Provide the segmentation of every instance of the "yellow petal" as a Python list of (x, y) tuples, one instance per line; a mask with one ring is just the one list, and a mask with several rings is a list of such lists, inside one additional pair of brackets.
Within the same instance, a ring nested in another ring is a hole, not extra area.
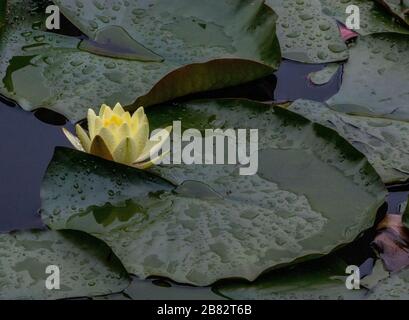
[(110, 107), (108, 105), (104, 104), (102, 104), (99, 111), (99, 116), (102, 117), (104, 115), (106, 108), (110, 109)]
[(142, 122), (143, 116), (145, 115), (143, 107), (139, 107), (133, 114), (131, 120), (131, 129), (135, 132), (138, 128), (138, 127)]
[(95, 130), (95, 124), (97, 117), (93, 109), (88, 109), (88, 113), (87, 117), (88, 121), (88, 129), (91, 139), (97, 134)]
[(113, 113), (113, 112), (110, 107), (108, 107), (108, 106), (104, 108), (103, 114), (102, 116), (103, 120), (110, 119), (112, 117)]
[(63, 126), (62, 130), (65, 135), (69, 141), (77, 150), (85, 152), (85, 150), (81, 144), (80, 140), (76, 137), (69, 131), (65, 128)]
[(120, 103), (117, 103), (114, 108), (113, 111), (116, 114), (120, 116), (122, 116), (125, 112), (125, 111), (121, 105)]
[(113, 153), (113, 157), (115, 161), (126, 164), (132, 164), (135, 160), (137, 155), (136, 152), (136, 147), (135, 142), (129, 137), (125, 137), (119, 144)]
[(119, 128), (117, 131), (117, 135), (119, 139), (120, 140), (121, 140), (125, 137), (130, 137), (131, 135), (131, 131), (129, 125), (127, 123), (123, 123)]
[(170, 134), (172, 130), (172, 126), (169, 126), (157, 133), (153, 136), (150, 139), (146, 144), (142, 152), (136, 161), (139, 162), (144, 161), (149, 158), (151, 154), (156, 154), (162, 147), (169, 137)]
[(124, 112), (126, 113), (123, 113), (121, 117), (123, 121), (127, 123), (129, 127), (130, 125), (131, 127), (131, 116), (129, 112)]
[(111, 154), (102, 137), (98, 135), (97, 135), (92, 142), (90, 150), (90, 154), (91, 153), (102, 158), (113, 161), (113, 158)]
[(132, 137), (136, 144), (137, 156), (138, 158), (140, 155), (143, 151), (148, 141), (149, 135), (149, 127), (145, 124), (144, 124), (140, 126), (137, 131)]
[(113, 133), (108, 129), (103, 127), (99, 132), (99, 134), (98, 134), (104, 141), (106, 145), (111, 152), (115, 149), (118, 142), (117, 141)]
[(168, 151), (161, 154), (161, 155), (157, 157), (152, 160), (145, 162), (138, 162), (133, 164), (133, 166), (139, 169), (143, 170), (148, 169), (159, 162), (162, 159), (170, 152)]
[(103, 126), (103, 123), (101, 118), (96, 116), (94, 124), (94, 128), (92, 133), (91, 135), (91, 131), (89, 131), (91, 140), (94, 139), (95, 136), (98, 135)]
[(76, 133), (82, 145), (86, 152), (89, 152), (91, 144), (91, 141), (88, 135), (82, 127), (78, 124), (76, 126)]

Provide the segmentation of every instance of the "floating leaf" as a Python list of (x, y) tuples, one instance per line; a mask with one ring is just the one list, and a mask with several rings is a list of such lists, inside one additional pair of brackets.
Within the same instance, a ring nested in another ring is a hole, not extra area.
[[(76, 231), (28, 231), (5, 234), (0, 234), (0, 299), (56, 299), (100, 295), (118, 292), (125, 289), (129, 285), (129, 280), (120, 263), (105, 244), (83, 233)], [(49, 265), (59, 267), (60, 289), (51, 290), (46, 288), (46, 281), (52, 274), (57, 275), (54, 268), (51, 273), (46, 270)]]
[(348, 290), (345, 285), (346, 276), (345, 272), (347, 265), (344, 261), (336, 256), (329, 256), (293, 266), (273, 271), (268, 274), (264, 275), (252, 283), (241, 281), (222, 283), (215, 286), (215, 292), (227, 298), (239, 300), (327, 300), (353, 300), (365, 298), (366, 290)]
[(409, 82), (409, 56), (407, 53), (409, 50), (409, 36), (405, 35), (386, 33), (387, 34), (371, 35), (359, 38), (356, 45), (350, 49), (350, 59), (345, 65), (343, 83), (339, 92), (328, 101), (333, 109), (343, 112), (382, 117), (392, 119), (405, 120), (409, 120), (409, 86), (405, 85)]
[(360, 18), (360, 29), (354, 30), (361, 35), (367, 35), (375, 33), (392, 32), (407, 34), (409, 34), (409, 29), (393, 20), (392, 16), (384, 10), (372, 0), (318, 0), (322, 3), (323, 12), (329, 16), (333, 17), (342, 23), (346, 25), (347, 18), (351, 15), (346, 13), (346, 7), (353, 5), (358, 6)]
[(336, 63), (332, 63), (325, 66), (324, 69), (309, 74), (309, 79), (310, 77), (311, 82), (317, 85), (322, 85), (328, 83), (337, 72), (340, 67), (340, 65)]
[(376, 271), (378, 276), (378, 281), (374, 281), (373, 286), (370, 290), (365, 289), (363, 285), (370, 280), (364, 280), (372, 276), (368, 276), (361, 280), (361, 289), (357, 290), (350, 290), (346, 289), (345, 282), (347, 275), (345, 269), (347, 264), (336, 256), (327, 256), (313, 261), (274, 271), (262, 277), (253, 283), (239, 282), (230, 282), (218, 284), (214, 289), (218, 294), (231, 299), (246, 300), (287, 300), (291, 299), (326, 300), (405, 300), (409, 299), (408, 289), (409, 281), (409, 269), (406, 269), (389, 277), (385, 278), (385, 273), (381, 271)]
[(336, 22), (322, 13), (322, 9), (319, 0), (300, 1), (296, 0), (267, 0), (266, 3), (278, 14), (277, 29), (277, 34), (280, 43), (283, 56), (288, 59), (309, 63), (322, 63), (346, 60), (348, 57), (348, 50), (340, 35)]
[(408, 285), (409, 287), (409, 269), (407, 268), (398, 273), (390, 275), (392, 276), (382, 281), (372, 290), (367, 299), (374, 300), (408, 300), (409, 298)]
[(389, 183), (401, 181), (406, 181), (409, 177), (409, 122), (362, 116), (352, 115), (332, 110), (326, 105), (322, 103), (305, 100), (298, 100), (288, 108), (292, 111), (296, 112), (313, 121), (321, 124), (335, 130), (368, 158), (368, 160), (379, 174), (385, 183)]
[(0, 93), (15, 100), (26, 110), (42, 107), (55, 110), (74, 121), (84, 118), (89, 107), (98, 108), (103, 102), (114, 106), (118, 101), (132, 109), (142, 105), (147, 106), (192, 93), (232, 86), (259, 78), (272, 73), (280, 61), (280, 50), (275, 33), (276, 14), (260, 0), (244, 2), (239, 0), (223, 1), (175, 0), (171, 5), (165, 0), (154, 1), (148, 5), (145, 1), (138, 0), (125, 2), (60, 0), (56, 2), (63, 13), (90, 38), (84, 40), (43, 31), (44, 10), (38, 10), (38, 4), (32, 0), (11, 0), (11, 14), (16, 20), (7, 26), (0, 38), (0, 72), (5, 75), (0, 86)]
[(197, 102), (184, 105), (156, 107), (149, 110), (152, 127), (166, 126), (174, 119), (181, 119), (184, 128), (195, 128), (202, 130), (209, 128), (258, 128), (259, 144), (259, 160), (258, 173), (251, 176), (239, 176), (239, 167), (234, 165), (167, 165), (154, 167), (157, 173), (178, 187), (148, 172), (143, 172), (69, 149), (57, 149), (45, 178), (42, 190), (42, 215), (45, 222), (54, 229), (72, 229), (85, 231), (103, 240), (110, 246), (129, 272), (143, 278), (152, 275), (168, 277), (178, 282), (200, 285), (207, 285), (224, 278), (238, 277), (253, 280), (266, 269), (327, 253), (335, 248), (351, 241), (362, 231), (371, 226), (377, 209), (384, 201), (385, 189), (379, 178), (363, 156), (342, 139), (335, 132), (286, 110), (244, 100), (226, 100)]

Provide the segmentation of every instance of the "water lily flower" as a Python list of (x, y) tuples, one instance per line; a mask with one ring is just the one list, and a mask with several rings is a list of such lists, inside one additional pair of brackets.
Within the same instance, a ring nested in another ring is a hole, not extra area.
[(147, 169), (161, 160), (169, 151), (163, 153), (151, 160), (151, 155), (157, 154), (169, 137), (172, 127), (170, 126), (162, 130), (149, 138), (149, 123), (143, 107), (139, 107), (131, 117), (130, 113), (125, 111), (118, 102), (113, 109), (103, 103), (98, 115), (90, 108), (87, 115), (89, 134), (80, 125), (76, 125), (76, 136), (63, 127), (63, 132), (74, 147), (79, 150), (85, 152), (113, 161), (132, 166), (141, 169)]

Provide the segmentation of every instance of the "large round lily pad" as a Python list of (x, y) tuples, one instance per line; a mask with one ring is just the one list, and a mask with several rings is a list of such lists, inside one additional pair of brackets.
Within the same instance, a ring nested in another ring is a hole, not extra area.
[(335, 130), (366, 156), (385, 183), (403, 182), (409, 178), (409, 122), (396, 120), (363, 116), (347, 114), (330, 109), (328, 106), (322, 103), (305, 100), (298, 100), (289, 107), (289, 110), (299, 113), (312, 121), (316, 122)]
[[(59, 232), (45, 230), (41, 231), (24, 231), (7, 234), (0, 234), (0, 299), (54, 299), (93, 296), (113, 293), (124, 290), (129, 284), (129, 278), (120, 263), (107, 246), (100, 241), (81, 232), (75, 231), (63, 231)], [(59, 268), (60, 288), (51, 290), (46, 287), (47, 278), (56, 275), (54, 268), (51, 273), (46, 273), (47, 267), (52, 265)]]
[(262, 0), (246, 1), (237, 0), (229, 1), (206, 1), (176, 0), (170, 5), (166, 0), (148, 1), (91, 1), (59, 0), (55, 2), (63, 13), (88, 37), (70, 37), (45, 31), (45, 9), (41, 4), (48, 1), (10, 0), (10, 14), (13, 18), (13, 23), (8, 24), (0, 38), (0, 73), (5, 76), (0, 83), (0, 93), (17, 101), (23, 108), (30, 110), (40, 107), (49, 108), (65, 115), (73, 121), (84, 118), (89, 107), (98, 108), (103, 102), (112, 105), (118, 102), (133, 108), (141, 104), (146, 106), (191, 93), (226, 87), (246, 82), (271, 74), (277, 67), (281, 57), (278, 42), (275, 33), (276, 15)]
[(155, 167), (155, 172), (164, 178), (69, 149), (57, 149), (44, 181), (42, 191), (42, 217), (52, 229), (73, 229), (85, 231), (103, 240), (110, 246), (129, 272), (142, 277), (153, 275), (168, 277), (178, 282), (207, 285), (223, 278), (239, 277), (253, 280), (264, 270), (329, 252), (335, 248), (351, 241), (363, 230), (372, 226), (377, 209), (384, 201), (385, 189), (377, 174), (361, 154), (333, 131), (286, 110), (244, 100), (225, 100), (199, 102), (151, 108), (149, 116), (154, 127), (166, 125), (177, 119), (181, 119), (183, 128), (257, 128), (260, 147), (258, 173), (251, 176), (241, 176), (237, 165), (166, 165)]
[(351, 56), (349, 60), (345, 65), (343, 82), (340, 91), (328, 101), (332, 108), (338, 111), (363, 115), (377, 116), (392, 119), (405, 120), (409, 120), (409, 87), (406, 85), (409, 80), (409, 57), (407, 53), (409, 49), (409, 36), (390, 33), (371, 35), (359, 38), (356, 45), (350, 51)]
[(278, 16), (277, 27), (277, 35), (279, 39), (283, 56), (289, 59), (309, 63), (322, 63), (346, 60), (348, 57), (348, 52), (347, 47), (341, 37), (336, 21), (322, 13), (322, 8), (319, 0), (300, 1), (296, 0), (267, 0), (266, 3), (275, 10)]

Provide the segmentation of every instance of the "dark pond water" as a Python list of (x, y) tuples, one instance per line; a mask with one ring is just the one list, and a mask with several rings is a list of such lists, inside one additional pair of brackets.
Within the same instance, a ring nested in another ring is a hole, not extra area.
[[(54, 114), (40, 110), (36, 113), (25, 112), (18, 107), (0, 101), (0, 134), (2, 138), (0, 144), (0, 153), (1, 157), (0, 166), (0, 206), (1, 210), (0, 219), (0, 232), (39, 227), (43, 227), (38, 212), (40, 205), (40, 188), (43, 175), (51, 158), (56, 145), (68, 146), (66, 140), (62, 134), (60, 125), (65, 123), (64, 119)], [(58, 125), (47, 124), (54, 119)]]

